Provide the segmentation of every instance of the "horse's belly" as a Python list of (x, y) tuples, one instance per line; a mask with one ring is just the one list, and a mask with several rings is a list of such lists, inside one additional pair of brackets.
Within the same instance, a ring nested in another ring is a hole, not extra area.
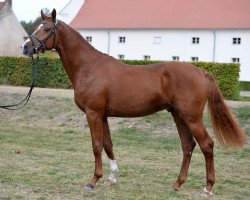
[(124, 99), (112, 104), (106, 109), (106, 113), (108, 116), (117, 117), (139, 117), (151, 114), (161, 110), (170, 108), (170, 106), (167, 100), (162, 98), (142, 99), (134, 97), (135, 98), (130, 98)]

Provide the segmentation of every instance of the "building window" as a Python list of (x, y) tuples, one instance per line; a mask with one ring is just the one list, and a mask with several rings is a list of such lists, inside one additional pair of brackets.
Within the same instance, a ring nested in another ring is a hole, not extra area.
[(194, 62), (200, 61), (199, 60), (199, 58), (197, 57), (191, 57), (191, 61)]
[(162, 42), (162, 37), (158, 36), (156, 37), (154, 37), (154, 39), (153, 43), (156, 44), (161, 44)]
[(241, 44), (241, 38), (233, 38), (233, 44)]
[(179, 61), (179, 56), (172, 56), (172, 60), (175, 61)]
[(192, 44), (199, 44), (199, 40), (200, 41), (199, 37), (192, 37)]
[(239, 63), (240, 62), (240, 58), (233, 58), (231, 59), (233, 63)]
[(90, 43), (92, 42), (92, 36), (86, 36), (86, 41)]
[(119, 37), (119, 43), (125, 43), (126, 42), (126, 38), (124, 37)]
[(122, 55), (118, 55), (118, 59), (123, 60), (125, 59), (125, 56), (121, 54)]
[(145, 55), (143, 56), (144, 60), (150, 60), (150, 55)]

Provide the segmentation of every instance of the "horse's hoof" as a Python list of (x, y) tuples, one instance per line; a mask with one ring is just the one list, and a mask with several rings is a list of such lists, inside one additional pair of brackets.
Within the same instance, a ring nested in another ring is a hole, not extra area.
[(116, 183), (116, 179), (113, 180), (107, 179), (106, 184), (109, 186), (111, 186), (115, 184)]
[(203, 189), (204, 193), (208, 196), (212, 196), (214, 194), (212, 192), (207, 190), (206, 187)]
[(94, 185), (93, 185), (89, 183), (85, 185), (84, 188), (85, 189), (90, 190), (94, 189)]
[(171, 186), (173, 187), (171, 188), (173, 192), (174, 191), (179, 191), (179, 188), (181, 187), (179, 187), (175, 184)]

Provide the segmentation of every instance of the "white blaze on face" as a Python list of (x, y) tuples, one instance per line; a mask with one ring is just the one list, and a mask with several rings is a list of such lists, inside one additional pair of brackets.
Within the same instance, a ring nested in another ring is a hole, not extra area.
[(31, 41), (29, 37), (22, 45), (21, 47), (23, 51), (25, 44)]
[(116, 183), (116, 180), (115, 176), (118, 171), (118, 167), (116, 161), (117, 160), (110, 160), (112, 159), (109, 160), (110, 164), (110, 173), (108, 178), (111, 182), (112, 180), (112, 183)]
[[(29, 37), (22, 45), (21, 47), (22, 49), (23, 50), (26, 43), (30, 42), (31, 40)], [(38, 28), (37, 27), (37, 30), (36, 29), (33, 34), (37, 32), (37, 31), (38, 30), (44, 25), (42, 24), (40, 24)]]

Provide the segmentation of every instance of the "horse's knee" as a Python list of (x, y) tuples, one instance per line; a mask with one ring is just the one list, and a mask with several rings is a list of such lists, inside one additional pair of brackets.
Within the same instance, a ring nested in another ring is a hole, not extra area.
[(99, 144), (100, 143), (97, 143), (93, 144), (93, 150), (94, 156), (100, 156), (102, 152), (103, 148), (103, 145)]
[(186, 158), (187, 157), (191, 156), (194, 149), (196, 145), (196, 143), (194, 140), (193, 142), (183, 147), (183, 154)]

